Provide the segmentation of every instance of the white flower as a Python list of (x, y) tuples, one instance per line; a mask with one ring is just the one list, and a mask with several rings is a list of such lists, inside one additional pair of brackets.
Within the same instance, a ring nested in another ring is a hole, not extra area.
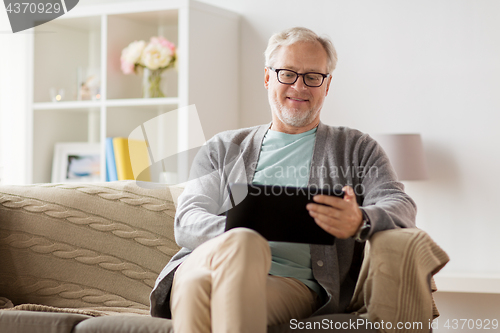
[(129, 44), (126, 48), (122, 50), (121, 58), (122, 62), (124, 62), (134, 64), (139, 60), (144, 49), (146, 45), (146, 42), (142, 40), (138, 41), (135, 41)]
[(172, 67), (176, 68), (177, 62), (176, 48), (175, 45), (163, 37), (159, 36), (160, 37), (152, 37), (148, 44), (144, 40), (131, 42), (124, 50), (123, 48), (120, 59), (122, 72), (125, 74), (137, 73), (137, 67), (146, 67), (152, 70), (165, 69)]
[(148, 44), (145, 48), (142, 53), (141, 60), (140, 62), (149, 69), (154, 70), (161, 68), (167, 67), (170, 63), (172, 59), (173, 54), (171, 49), (159, 43), (153, 43)]

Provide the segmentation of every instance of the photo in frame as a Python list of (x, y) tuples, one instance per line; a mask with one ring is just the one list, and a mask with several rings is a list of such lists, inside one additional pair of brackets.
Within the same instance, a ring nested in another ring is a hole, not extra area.
[(56, 183), (92, 182), (97, 182), (101, 180), (100, 173), (100, 144), (76, 142), (77, 143), (55, 143), (54, 152), (51, 182)]

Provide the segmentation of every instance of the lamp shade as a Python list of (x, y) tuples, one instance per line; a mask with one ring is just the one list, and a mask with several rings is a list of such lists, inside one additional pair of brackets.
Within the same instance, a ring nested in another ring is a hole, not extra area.
[(386, 152), (398, 176), (398, 180), (424, 180), (428, 178), (427, 170), (423, 146), (420, 134), (381, 134), (379, 135), (374, 135), (375, 138)]

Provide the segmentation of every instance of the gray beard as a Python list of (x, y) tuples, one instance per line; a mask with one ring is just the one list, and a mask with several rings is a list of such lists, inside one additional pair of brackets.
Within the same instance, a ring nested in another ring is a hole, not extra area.
[(279, 107), (276, 113), (278, 118), (285, 124), (290, 126), (297, 127), (303, 127), (310, 124), (314, 120), (318, 114), (320, 110), (309, 110), (305, 113), (301, 113), (291, 112), (291, 110), (285, 107)]

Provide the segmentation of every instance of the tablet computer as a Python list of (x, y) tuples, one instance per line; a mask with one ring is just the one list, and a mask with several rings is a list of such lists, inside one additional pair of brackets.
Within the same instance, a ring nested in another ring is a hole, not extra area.
[(252, 229), (258, 232), (265, 238), (270, 241), (295, 242), (300, 243), (333, 245), (335, 237), (325, 231), (316, 224), (306, 208), (307, 203), (313, 202), (314, 195), (320, 194), (331, 195), (342, 198), (344, 194), (341, 190), (322, 189), (313, 187), (303, 188), (273, 185), (262, 185), (235, 183), (230, 185), (230, 196), (233, 207), (226, 212), (226, 231), (238, 227), (244, 227)]

